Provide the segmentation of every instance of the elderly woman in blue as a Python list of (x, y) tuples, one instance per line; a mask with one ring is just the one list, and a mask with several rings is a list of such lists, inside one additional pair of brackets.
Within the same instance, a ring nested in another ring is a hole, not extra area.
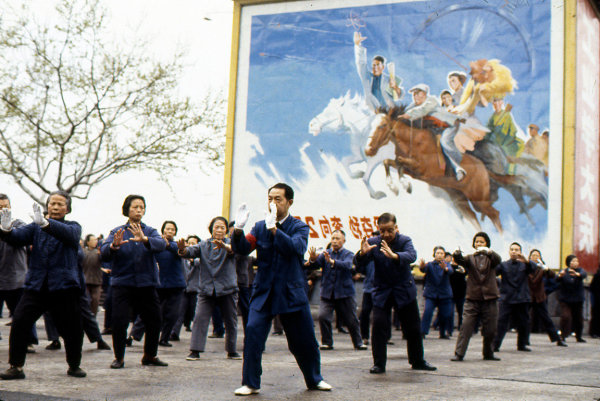
[(129, 217), (127, 223), (112, 230), (102, 245), (101, 252), (104, 261), (110, 261), (112, 266), (111, 276), (112, 280), (112, 311), (113, 346), (115, 359), (111, 365), (113, 369), (123, 368), (127, 327), (129, 323), (131, 308), (139, 314), (145, 326), (146, 334), (144, 349), (144, 354), (141, 361), (143, 365), (166, 366), (168, 365), (157, 358), (158, 343), (161, 325), (161, 317), (159, 300), (156, 288), (158, 284), (158, 270), (154, 255), (166, 249), (166, 243), (157, 230), (141, 222), (145, 213), (146, 207), (145, 199), (139, 195), (128, 195), (125, 200), (122, 209), (123, 216)]
[(76, 377), (85, 377), (86, 373), (80, 368), (83, 335), (79, 297), (85, 285), (77, 263), (81, 227), (77, 222), (65, 220), (65, 216), (71, 212), (71, 198), (67, 192), (57, 191), (50, 194), (46, 203), (47, 213), (45, 217), (39, 205), (33, 204), (33, 223), (21, 226), (13, 225), (10, 208), (3, 208), (0, 217), (0, 238), (12, 246), (31, 246), (26, 279), (23, 294), (13, 314), (9, 343), (9, 360), (10, 368), (0, 374), (2, 380), (25, 379), (24, 367), (28, 342), (33, 325), (45, 311), (49, 311), (65, 344), (66, 357), (69, 368), (66, 374)]
[(448, 335), (451, 330), (453, 305), (452, 300), (452, 292), (449, 277), (453, 272), (451, 265), (445, 262), (445, 249), (440, 246), (435, 246), (433, 253), (434, 260), (426, 264), (422, 258), (420, 261), (420, 270), (425, 273), (424, 291), (425, 303), (425, 308), (423, 313), (421, 331), (424, 339), (428, 333), (434, 311), (437, 306), (439, 315), (439, 337), (442, 339), (449, 339)]

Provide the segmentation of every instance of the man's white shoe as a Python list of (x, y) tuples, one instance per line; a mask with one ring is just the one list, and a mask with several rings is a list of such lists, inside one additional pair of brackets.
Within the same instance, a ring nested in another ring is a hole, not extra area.
[[(240, 396), (245, 396), (249, 395), (258, 394), (259, 393), (259, 389), (252, 388), (245, 385), (235, 390), (234, 394)], [(319, 383), (323, 383), (325, 382), (321, 382)], [(330, 387), (332, 386), (327, 385)]]
[(316, 389), (322, 391), (328, 391), (332, 390), (332, 386), (329, 384), (322, 380), (317, 384)]

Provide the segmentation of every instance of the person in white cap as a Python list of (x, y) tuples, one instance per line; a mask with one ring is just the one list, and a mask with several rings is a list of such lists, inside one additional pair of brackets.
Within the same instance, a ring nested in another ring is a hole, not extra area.
[(409, 91), (413, 97), (413, 101), (406, 109), (404, 113), (399, 117), (408, 119), (412, 121), (420, 119), (427, 116), (431, 116), (446, 123), (450, 126), (444, 130), (440, 142), (441, 146), (444, 153), (449, 160), (455, 173), (457, 181), (461, 181), (466, 175), (466, 171), (460, 166), (462, 159), (462, 154), (457, 147), (454, 141), (460, 127), (456, 123), (460, 116), (451, 113), (447, 111), (440, 105), (435, 97), (429, 95), (429, 86), (423, 83), (421, 83), (412, 87)]

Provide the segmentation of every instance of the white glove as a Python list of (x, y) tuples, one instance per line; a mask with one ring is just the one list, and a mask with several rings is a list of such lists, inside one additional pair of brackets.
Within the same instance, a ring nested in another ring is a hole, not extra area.
[(8, 232), (12, 230), (12, 226), (11, 209), (5, 208), (1, 210), (0, 211), (0, 226), (3, 231)]
[(488, 254), (490, 253), (490, 249), (487, 247), (482, 246), (482, 247), (477, 248), (476, 253), (488, 253)]
[(41, 206), (34, 202), (33, 207), (33, 214), (32, 219), (33, 217), (33, 222), (43, 228), (47, 226), (50, 223), (43, 216), (42, 210)]
[(242, 203), (238, 208), (236, 215), (234, 227), (237, 229), (243, 229), (248, 220), (249, 216), (249, 210), (246, 203)]
[(277, 209), (275, 204), (274, 203), (270, 203), (270, 212), (266, 214), (265, 220), (265, 224), (267, 229), (269, 230), (276, 227), (277, 215)]

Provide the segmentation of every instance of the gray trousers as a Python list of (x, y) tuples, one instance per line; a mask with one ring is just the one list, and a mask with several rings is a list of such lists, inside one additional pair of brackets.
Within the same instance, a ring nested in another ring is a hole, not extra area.
[(446, 128), (443, 132), (440, 141), (441, 146), (444, 153), (450, 161), (455, 174), (462, 160), (462, 155), (456, 146), (454, 140), (458, 132), (458, 127), (451, 126), (453, 127)]
[(198, 294), (198, 300), (192, 330), (190, 346), (191, 351), (203, 352), (205, 348), (209, 324), (213, 310), (218, 305), (221, 309), (223, 321), (225, 326), (225, 348), (228, 353), (232, 353), (236, 352), (237, 329), (237, 302), (238, 292), (221, 296), (209, 296)]
[(481, 321), (481, 331), (483, 338), (483, 357), (489, 357), (493, 356), (493, 341), (495, 337), (497, 329), (498, 311), (497, 300), (477, 301), (467, 299), (464, 306), (463, 317), (463, 321), (457, 341), (456, 345), (455, 354), (464, 357), (471, 337), (478, 319)]
[(319, 310), (319, 322), (322, 340), (323, 345), (333, 346), (332, 327), (333, 313), (336, 306), (342, 320), (348, 328), (354, 347), (359, 347), (362, 343), (359, 326), (359, 322), (356, 313), (356, 303), (353, 297), (344, 297), (346, 298), (334, 299), (321, 298)]

